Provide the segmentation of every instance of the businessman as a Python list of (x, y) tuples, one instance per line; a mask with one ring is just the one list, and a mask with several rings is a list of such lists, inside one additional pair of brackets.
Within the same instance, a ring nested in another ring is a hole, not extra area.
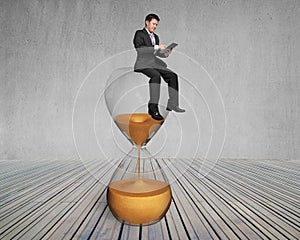
[(168, 89), (169, 97), (166, 110), (170, 111), (181, 112), (185, 112), (185, 110), (179, 107), (179, 93), (178, 78), (177, 74), (168, 69), (166, 63), (157, 57), (164, 58), (168, 57), (171, 53), (173, 49), (166, 51), (162, 51), (166, 46), (159, 43), (159, 39), (158, 35), (154, 33), (160, 20), (160, 18), (155, 14), (151, 13), (146, 16), (145, 21), (145, 27), (141, 30), (137, 30), (133, 40), (134, 46), (137, 52), (137, 58), (134, 67), (134, 71), (143, 73), (150, 78), (149, 83), (149, 88), (150, 98), (148, 104), (148, 113), (156, 120), (162, 120), (163, 118), (159, 112), (158, 105), (160, 94), (160, 89), (161, 77), (168, 85)]

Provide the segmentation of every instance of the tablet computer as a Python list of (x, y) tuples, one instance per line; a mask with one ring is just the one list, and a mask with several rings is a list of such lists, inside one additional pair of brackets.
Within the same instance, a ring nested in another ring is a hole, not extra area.
[(170, 44), (165, 48), (160, 51), (164, 53), (167, 51), (174, 48), (179, 44), (176, 43), (172, 43)]

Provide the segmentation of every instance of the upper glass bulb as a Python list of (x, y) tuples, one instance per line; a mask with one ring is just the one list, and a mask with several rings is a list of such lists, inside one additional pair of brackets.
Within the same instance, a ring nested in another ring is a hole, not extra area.
[(163, 116), (164, 120), (159, 121), (155, 120), (147, 113), (148, 109), (149, 93), (149, 85), (147, 79), (143, 74), (134, 72), (132, 67), (126, 67), (124, 68), (119, 68), (113, 71), (108, 80), (105, 89), (105, 98), (107, 107), (113, 119), (118, 127), (127, 138), (129, 141), (138, 146), (143, 146), (150, 140), (160, 127), (162, 125), (168, 114), (165, 106), (159, 104), (158, 108), (161, 115)]

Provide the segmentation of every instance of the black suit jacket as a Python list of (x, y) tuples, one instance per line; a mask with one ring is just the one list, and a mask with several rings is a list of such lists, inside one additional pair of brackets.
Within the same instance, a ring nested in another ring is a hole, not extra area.
[[(162, 52), (161, 54), (159, 50), (155, 52), (149, 35), (146, 29), (145, 28), (141, 30), (137, 30), (134, 36), (133, 43), (135, 48), (137, 52), (137, 58), (134, 66), (134, 70), (137, 71), (147, 68), (166, 68), (167, 64), (163, 61), (157, 57), (157, 56), (166, 58), (164, 57), (166, 57)], [(159, 39), (158, 35), (154, 33), (156, 44), (159, 45)]]

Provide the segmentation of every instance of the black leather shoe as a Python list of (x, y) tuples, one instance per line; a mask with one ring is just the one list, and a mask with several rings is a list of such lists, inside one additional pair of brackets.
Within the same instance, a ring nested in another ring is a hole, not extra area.
[(158, 104), (154, 103), (148, 103), (148, 110), (149, 116), (150, 114), (152, 118), (156, 120), (161, 120), (165, 119), (160, 115), (158, 108)]
[(172, 111), (172, 110), (176, 112), (181, 113), (185, 112), (185, 109), (183, 109), (178, 106), (173, 106), (175, 107), (167, 107), (166, 110), (171, 111)]
[(160, 114), (158, 111), (154, 111), (148, 110), (149, 116), (150, 114), (152, 118), (156, 120), (163, 120), (164, 119)]

